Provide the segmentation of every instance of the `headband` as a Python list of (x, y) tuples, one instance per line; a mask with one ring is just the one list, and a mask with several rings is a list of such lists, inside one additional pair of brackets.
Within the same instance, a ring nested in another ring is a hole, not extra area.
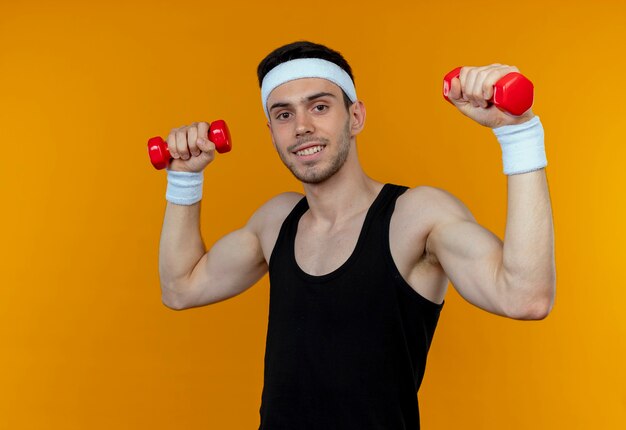
[(269, 121), (269, 112), (267, 106), (267, 100), (271, 92), (277, 87), (289, 81), (304, 78), (322, 78), (331, 81), (340, 87), (347, 95), (353, 103), (357, 100), (356, 92), (354, 84), (347, 72), (337, 65), (329, 61), (317, 58), (302, 58), (285, 62), (280, 64), (267, 73), (262, 82), (261, 91), (263, 106), (266, 116)]

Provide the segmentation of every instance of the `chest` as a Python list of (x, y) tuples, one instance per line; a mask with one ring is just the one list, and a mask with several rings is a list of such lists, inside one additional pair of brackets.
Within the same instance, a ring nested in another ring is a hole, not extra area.
[(333, 272), (344, 264), (354, 252), (358, 244), (366, 214), (362, 213), (339, 225), (332, 226), (314, 225), (305, 216), (299, 221), (298, 228), (294, 243), (294, 252), (297, 265), (305, 272), (314, 276), (320, 276)]
[[(417, 293), (436, 303), (441, 303), (447, 290), (448, 279), (441, 265), (424, 251), (428, 235), (437, 217), (428, 211), (410, 210), (400, 197), (388, 225), (389, 230), (388, 239), (391, 257), (400, 274)], [(338, 227), (328, 228), (313, 225), (306, 218), (306, 212), (298, 221), (295, 237), (289, 246), (293, 246), (294, 257), (300, 269), (311, 276), (321, 276), (331, 273), (343, 266), (353, 254), (361, 236), (367, 213), (362, 213), (350, 222)], [(277, 239), (280, 223), (276, 223), (276, 228), (264, 237), (264, 252), (269, 265), (269, 258)], [(363, 236), (363, 244), (367, 247), (367, 239)], [(421, 207), (428, 207), (425, 202)]]

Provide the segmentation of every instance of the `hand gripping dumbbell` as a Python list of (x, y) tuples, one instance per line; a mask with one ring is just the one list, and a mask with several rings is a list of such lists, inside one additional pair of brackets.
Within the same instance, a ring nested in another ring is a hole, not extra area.
[[(148, 151), (151, 162), (155, 168), (159, 170), (167, 167), (172, 159), (167, 144), (160, 136), (149, 138), (148, 143)], [(224, 120), (216, 120), (211, 123), (208, 134), (208, 139), (215, 144), (216, 149), (218, 153), (224, 153), (229, 152), (232, 148), (232, 143), (229, 130)]]
[[(518, 72), (511, 72), (503, 77), (495, 83), (494, 87), (493, 97), (488, 100), (489, 105), (493, 104), (500, 109), (516, 116), (521, 115), (529, 109), (533, 103), (533, 95), (534, 87), (531, 81)], [(451, 83), (454, 78), (458, 78), (460, 75), (461, 66), (445, 75), (443, 85), (443, 95), (446, 100), (452, 103), (448, 98), (448, 94), (451, 88)]]

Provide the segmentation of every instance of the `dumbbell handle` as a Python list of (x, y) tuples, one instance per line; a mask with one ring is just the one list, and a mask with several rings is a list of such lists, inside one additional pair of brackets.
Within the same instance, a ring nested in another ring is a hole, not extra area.
[[(493, 95), (488, 102), (493, 104), (500, 109), (516, 116), (522, 115), (525, 112), (533, 105), (533, 99), (534, 87), (531, 81), (518, 72), (512, 72), (499, 79), (494, 86), (494, 90)], [(452, 79), (460, 77), (461, 66), (445, 75), (443, 85), (443, 95), (446, 100), (452, 103), (448, 98), (448, 94), (451, 88)]]
[[(148, 151), (151, 162), (156, 169), (159, 170), (166, 168), (172, 160), (167, 143), (159, 136), (148, 139)], [(232, 143), (228, 127), (222, 119), (211, 122), (208, 134), (208, 139), (215, 144), (216, 149), (218, 153), (224, 153), (229, 152), (232, 148)]]

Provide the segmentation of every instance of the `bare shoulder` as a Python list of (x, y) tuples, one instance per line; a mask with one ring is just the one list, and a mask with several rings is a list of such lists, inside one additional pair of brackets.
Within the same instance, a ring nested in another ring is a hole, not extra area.
[(440, 188), (429, 186), (420, 186), (406, 190), (397, 200), (396, 206), (391, 219), (389, 234), (391, 254), (397, 268), (405, 281), (419, 294), (434, 303), (440, 304), (444, 299), (449, 281), (446, 274), (436, 256), (428, 250), (428, 239), (433, 231), (440, 223), (458, 216), (464, 216), (466, 209), (462, 202), (450, 193)]
[(406, 252), (414, 257), (408, 261), (411, 265), (423, 260), (436, 264), (438, 259), (430, 253), (428, 246), (428, 239), (437, 226), (460, 219), (474, 220), (473, 216), (465, 204), (458, 198), (444, 189), (432, 186), (420, 186), (409, 189), (398, 198), (391, 225), (392, 240), (396, 238), (397, 242), (406, 244)]
[(261, 243), (266, 260), (269, 262), (269, 257), (276, 241), (281, 227), (285, 219), (293, 209), (299, 201), (303, 198), (303, 194), (295, 192), (286, 192), (275, 196), (258, 208), (252, 216), (248, 224), (258, 237)]
[(256, 210), (252, 217), (252, 221), (258, 226), (264, 225), (268, 222), (276, 221), (277, 218), (285, 218), (302, 198), (303, 194), (292, 192), (285, 192), (275, 196), (266, 202)]
[(432, 186), (419, 186), (408, 190), (403, 195), (398, 198), (397, 204), (397, 208), (400, 214), (404, 217), (409, 217), (414, 219), (415, 214), (421, 214), (428, 218), (431, 223), (435, 224), (458, 218), (474, 218), (468, 208), (460, 199), (444, 189)]

